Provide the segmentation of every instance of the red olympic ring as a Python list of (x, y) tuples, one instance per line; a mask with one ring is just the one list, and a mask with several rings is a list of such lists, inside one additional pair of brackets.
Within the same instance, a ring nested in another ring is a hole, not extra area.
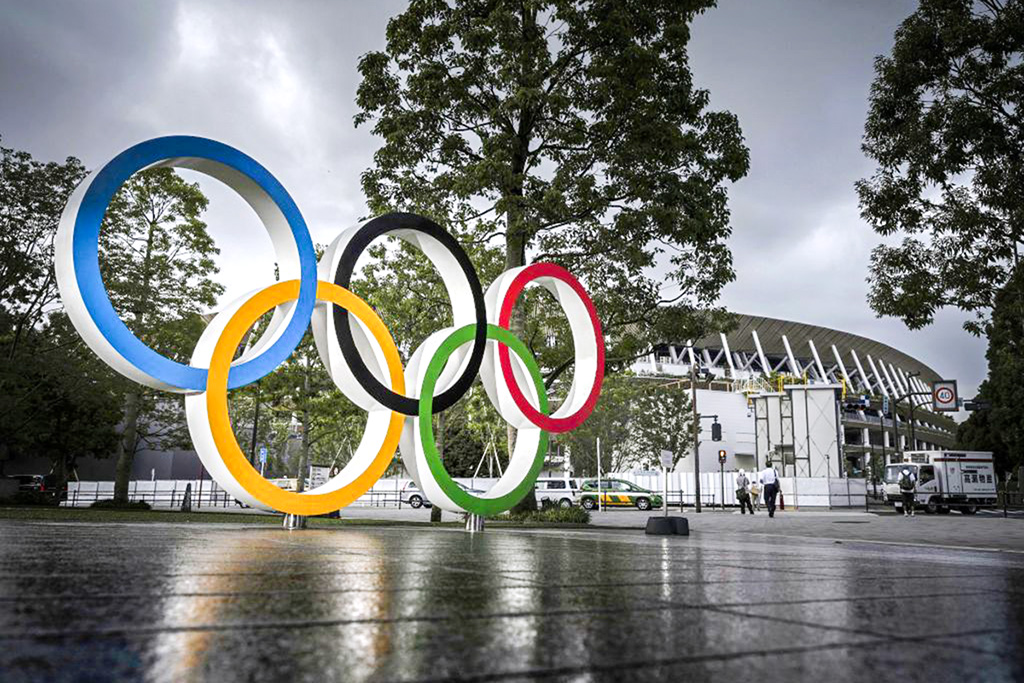
[(579, 426), (592, 412), (599, 397), (604, 374), (605, 349), (600, 321), (592, 300), (575, 277), (562, 267), (549, 263), (540, 263), (526, 267), (516, 275), (509, 287), (501, 304), (498, 325), (509, 330), (512, 311), (519, 295), (530, 281), (544, 277), (555, 278), (567, 284), (577, 295), (587, 311), (593, 328), (597, 353), (596, 375), (590, 392), (583, 406), (572, 414), (562, 417), (544, 415), (532, 406), (520, 389), (513, 371), (508, 348), (502, 344), (498, 346), (499, 360), (504, 380), (516, 405), (526, 418), (536, 426), (553, 433), (566, 432)]

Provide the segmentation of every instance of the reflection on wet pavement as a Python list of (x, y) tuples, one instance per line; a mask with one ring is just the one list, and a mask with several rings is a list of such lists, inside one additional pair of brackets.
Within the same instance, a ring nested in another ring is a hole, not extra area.
[(245, 680), (506, 680), (528, 678), (683, 680), (725, 676), (763, 681), (807, 679), (1020, 680), (1024, 675), (1024, 556), (797, 540), (739, 542), (714, 536), (660, 539), (629, 531), (489, 531), (475, 537), (452, 529), (362, 527), (294, 532), (236, 526), (41, 524), (0, 521), (0, 681), (146, 680), (151, 681)]

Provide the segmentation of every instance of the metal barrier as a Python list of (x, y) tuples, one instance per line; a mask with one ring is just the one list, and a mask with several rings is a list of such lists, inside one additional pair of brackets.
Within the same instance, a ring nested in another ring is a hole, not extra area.
[[(179, 509), (190, 484), (192, 510), (241, 508), (245, 507), (210, 479), (197, 480), (154, 480), (131, 481), (128, 500), (145, 502), (154, 508)], [(842, 507), (865, 508), (865, 480), (784, 477), (779, 479), (786, 507)], [(723, 480), (719, 472), (701, 474), (701, 505), (708, 508), (737, 507), (738, 503), (735, 496), (735, 473), (727, 472)], [(409, 479), (386, 479), (381, 481), (353, 503), (354, 507), (402, 508), (409, 505), (401, 499)], [(97, 501), (113, 498), (114, 482), (110, 481), (69, 482), (68, 499), (62, 504), (69, 507), (87, 507)], [(671, 507), (694, 506), (696, 497), (693, 474), (671, 473), (668, 480), (667, 504)], [(612, 473), (607, 478), (627, 480), (658, 495), (663, 491), (662, 475), (653, 473)], [(490, 478), (457, 478), (465, 486), (486, 490), (498, 480)], [(595, 479), (591, 477), (575, 477), (577, 481)]]
[[(139, 501), (147, 503), (153, 508), (178, 509), (183, 503), (190, 485), (191, 506), (192, 510), (239, 508), (247, 507), (210, 480), (160, 480), (156, 481), (136, 481), (130, 482), (128, 499), (132, 502)], [(112, 499), (114, 494), (113, 482), (106, 481), (69, 482), (67, 499), (61, 503), (66, 507), (87, 507), (99, 501)], [(401, 490), (371, 490), (358, 499), (353, 505), (360, 507), (403, 507)]]

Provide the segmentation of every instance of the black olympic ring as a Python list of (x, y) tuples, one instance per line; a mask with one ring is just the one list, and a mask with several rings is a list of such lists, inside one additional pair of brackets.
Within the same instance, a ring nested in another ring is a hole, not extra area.
[[(433, 399), (432, 413), (438, 413), (454, 405), (471, 387), (481, 366), (487, 339), (487, 317), (482, 289), (475, 269), (466, 253), (453, 236), (432, 220), (415, 214), (396, 212), (378, 216), (361, 227), (347, 244), (340, 258), (335, 276), (335, 284), (348, 290), (357, 258), (376, 237), (397, 230), (408, 230), (420, 232), (435, 239), (453, 255), (461, 267), (472, 294), (476, 317), (475, 334), (469, 360), (462, 375), (446, 390)], [(419, 400), (395, 393), (381, 383), (369, 370), (356, 347), (349, 324), (347, 310), (339, 306), (333, 306), (333, 322), (340, 349), (356, 380), (378, 402), (389, 409), (410, 416), (416, 416), (419, 411)]]

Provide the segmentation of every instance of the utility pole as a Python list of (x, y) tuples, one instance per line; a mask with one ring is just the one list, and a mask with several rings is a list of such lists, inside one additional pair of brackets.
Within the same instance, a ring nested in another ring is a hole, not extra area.
[[(701, 513), (701, 493), (699, 447), (700, 417), (697, 411), (696, 376), (696, 356), (692, 352), (691, 346), (691, 366), (690, 370), (692, 415), (693, 423), (693, 441), (695, 484), (695, 513)], [(682, 508), (682, 495), (681, 497), (681, 510)]]
[(257, 379), (255, 390), (255, 404), (254, 417), (250, 456), (250, 463), (255, 467), (257, 451), (257, 442), (259, 415), (260, 403), (260, 387), (261, 381)]
[[(911, 387), (907, 395), (909, 405), (910, 427), (910, 440), (911, 450), (917, 450), (916, 445), (914, 418), (914, 397), (918, 392), (914, 392)], [(920, 371), (908, 373), (907, 377), (909, 387), (909, 380), (920, 375)]]

